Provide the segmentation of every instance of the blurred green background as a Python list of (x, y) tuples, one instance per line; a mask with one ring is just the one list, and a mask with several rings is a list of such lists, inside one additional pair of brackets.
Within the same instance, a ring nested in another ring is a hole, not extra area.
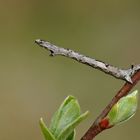
[[(38, 38), (47, 40), (57, 45), (75, 50), (87, 55), (104, 61), (119, 67), (126, 68), (130, 67), (131, 64), (136, 64), (140, 63), (140, 1), (136, 0), (82, 0), (29, 0), (0, 0), (0, 70), (0, 140), (42, 140), (43, 138), (38, 123), (40, 117), (44, 118), (47, 124), (49, 124), (52, 115), (66, 96), (71, 94), (78, 98), (80, 104), (83, 111), (90, 110), (90, 116), (77, 129), (77, 140), (81, 137), (101, 111), (120, 88), (124, 82), (116, 79), (101, 72), (84, 65), (78, 63), (70, 59), (59, 56), (53, 58), (49, 56), (47, 51), (37, 46), (34, 42)], [(124, 124), (113, 128), (97, 136), (96, 140), (133, 140), (131, 139), (139, 140), (140, 123), (140, 110), (138, 109), (137, 113), (131, 120)], [(140, 91), (140, 84), (138, 84), (136, 88)]]

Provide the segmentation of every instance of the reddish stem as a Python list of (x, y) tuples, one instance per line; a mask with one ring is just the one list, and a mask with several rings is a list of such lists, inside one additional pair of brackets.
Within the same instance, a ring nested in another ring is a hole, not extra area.
[(104, 119), (107, 115), (113, 106), (117, 103), (119, 99), (127, 95), (131, 89), (135, 86), (140, 79), (140, 70), (136, 72), (132, 77), (132, 82), (133, 82), (132, 84), (127, 82), (123, 85), (123, 86), (113, 98), (111, 101), (101, 113), (97, 118), (92, 125), (87, 131), (83, 137), (82, 136), (81, 140), (92, 140), (93, 138), (104, 130), (106, 129), (101, 127), (99, 121), (100, 123), (100, 120)]

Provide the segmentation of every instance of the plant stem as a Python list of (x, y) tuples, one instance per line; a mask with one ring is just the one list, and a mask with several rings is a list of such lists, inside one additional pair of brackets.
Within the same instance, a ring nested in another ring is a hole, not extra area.
[(97, 118), (92, 125), (81, 139), (82, 140), (91, 140), (95, 138), (95, 136), (96, 136), (104, 130), (105, 129), (101, 128), (99, 124), (100, 120), (104, 119), (107, 115), (111, 109), (118, 101), (119, 100), (123, 97), (127, 95), (131, 89), (135, 86), (140, 79), (140, 70), (138, 71), (132, 76), (132, 80), (133, 84), (126, 82), (123, 86), (113, 98), (111, 101), (105, 108)]
[(116, 78), (124, 80), (130, 83), (132, 83), (131, 77), (136, 71), (140, 69), (140, 65), (133, 66), (129, 69), (121, 69), (104, 62), (91, 58), (81, 54), (69, 49), (64, 49), (66, 48), (59, 47), (48, 42), (43, 40), (37, 39), (35, 42), (42, 47), (43, 47), (51, 52), (51, 56), (60, 55), (70, 58), (71, 58), (79, 62), (87, 65), (106, 73), (110, 75), (115, 77)]

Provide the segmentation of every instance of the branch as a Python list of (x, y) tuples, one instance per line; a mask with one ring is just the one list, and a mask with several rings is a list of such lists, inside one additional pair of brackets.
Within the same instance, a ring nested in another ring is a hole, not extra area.
[(104, 119), (107, 115), (111, 109), (122, 97), (126, 96), (131, 89), (135, 86), (140, 79), (140, 70), (138, 71), (132, 76), (132, 80), (133, 84), (126, 82), (123, 86), (113, 98), (111, 101), (101, 113), (97, 118), (95, 121), (85, 134), (81, 139), (82, 140), (92, 140), (93, 138), (104, 130), (106, 129), (101, 127), (99, 121), (100, 123), (100, 120)]
[(123, 80), (127, 81), (126, 82), (124, 85), (113, 98), (111, 101), (101, 113), (97, 118), (92, 125), (81, 139), (82, 140), (92, 140), (93, 138), (104, 130), (107, 128), (103, 128), (100, 124), (100, 121), (105, 118), (111, 109), (122, 97), (126, 96), (129, 92), (137, 83), (140, 79), (140, 64), (135, 66), (132, 65), (130, 69), (126, 69), (126, 70), (118, 68), (104, 62), (94, 59), (78, 53), (74, 51), (69, 49), (65, 49), (60, 47), (58, 47), (48, 42), (39, 39), (35, 41), (35, 42), (42, 47), (43, 47), (51, 52), (51, 56), (60, 55), (71, 58), (79, 62), (100, 70), (116, 78)]
[(133, 66), (133, 64), (130, 69), (124, 70), (126, 69), (121, 69), (113, 66), (107, 63), (94, 59), (78, 53), (74, 51), (69, 49), (65, 49), (60, 47), (58, 47), (50, 43), (43, 40), (37, 39), (35, 42), (42, 47), (43, 47), (51, 52), (51, 56), (60, 55), (71, 58), (79, 62), (87, 65), (106, 73), (115, 77), (116, 78), (124, 80), (130, 83), (132, 83), (132, 81), (131, 77), (134, 73), (140, 69), (140, 65)]

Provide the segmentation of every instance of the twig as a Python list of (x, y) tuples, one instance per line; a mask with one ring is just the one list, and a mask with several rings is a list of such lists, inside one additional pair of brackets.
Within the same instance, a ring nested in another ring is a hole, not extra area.
[(105, 128), (101, 127), (100, 122), (101, 120), (105, 118), (111, 109), (122, 97), (126, 96), (129, 92), (137, 83), (140, 79), (140, 64), (135, 66), (132, 65), (130, 69), (126, 69), (126, 70), (118, 68), (104, 62), (91, 58), (73, 51), (73, 50), (61, 48), (62, 47), (58, 47), (48, 42), (38, 39), (35, 42), (42, 47), (43, 47), (51, 52), (51, 56), (60, 55), (71, 58), (79, 62), (87, 65), (100, 70), (116, 78), (123, 80), (127, 81), (126, 82), (124, 85), (113, 98), (111, 101), (101, 113), (97, 118), (92, 125), (81, 139), (82, 140), (92, 140), (97, 135), (107, 128)]
[(130, 69), (126, 69), (126, 70), (115, 67), (107, 63), (94, 59), (78, 53), (74, 51), (69, 49), (65, 49), (60, 47), (58, 47), (48, 42), (43, 40), (37, 39), (35, 42), (42, 47), (43, 47), (51, 52), (51, 56), (60, 55), (71, 58), (79, 62), (100, 70), (106, 73), (115, 77), (116, 78), (124, 80), (130, 83), (132, 83), (132, 81), (131, 77), (136, 71), (140, 69), (140, 65), (133, 66), (132, 65)]
[(127, 95), (131, 89), (135, 86), (140, 79), (140, 70), (138, 71), (132, 76), (132, 80), (133, 84), (126, 82), (123, 86), (113, 98), (111, 101), (101, 113), (97, 118), (92, 125), (81, 139), (82, 140), (92, 140), (93, 138), (104, 130), (106, 129), (101, 127), (99, 121), (100, 123), (100, 120), (104, 119), (107, 115), (111, 109), (118, 101), (119, 100), (123, 97)]

